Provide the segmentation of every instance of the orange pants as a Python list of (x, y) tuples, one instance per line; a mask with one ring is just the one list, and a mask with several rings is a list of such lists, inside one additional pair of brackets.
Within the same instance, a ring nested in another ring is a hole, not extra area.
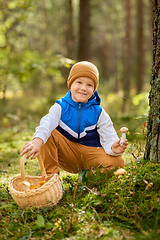
[(103, 148), (86, 146), (69, 140), (65, 137), (59, 132), (55, 129), (51, 134), (46, 143), (42, 146), (40, 150), (40, 154), (43, 160), (46, 171), (48, 175), (55, 173), (59, 173), (59, 166), (66, 171), (72, 173), (77, 173), (83, 170), (89, 170), (94, 169), (100, 166), (104, 167), (108, 170), (113, 167), (116, 169), (125, 165), (124, 160), (121, 156), (111, 156), (106, 154)]

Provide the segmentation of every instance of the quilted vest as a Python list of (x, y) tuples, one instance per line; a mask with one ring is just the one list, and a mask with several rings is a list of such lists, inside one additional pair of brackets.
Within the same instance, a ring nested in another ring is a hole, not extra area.
[(70, 89), (68, 92), (63, 98), (56, 101), (61, 107), (61, 118), (58, 126), (56, 129), (67, 138), (72, 141), (77, 142), (83, 145), (95, 147), (102, 147), (100, 143), (99, 135), (97, 131), (97, 123), (102, 110), (101, 106), (100, 105), (100, 98), (97, 92), (95, 91), (91, 98), (87, 103), (78, 102), (74, 102), (71, 97), (71, 94)]

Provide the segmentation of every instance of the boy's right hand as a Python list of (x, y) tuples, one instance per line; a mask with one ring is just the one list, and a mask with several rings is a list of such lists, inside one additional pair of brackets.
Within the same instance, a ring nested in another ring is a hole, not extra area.
[(40, 149), (43, 143), (43, 140), (39, 138), (35, 138), (31, 141), (26, 143), (23, 148), (20, 155), (22, 156), (28, 152), (29, 152), (26, 157), (28, 159), (30, 157), (32, 158), (30, 159), (35, 159), (38, 155), (40, 151)]

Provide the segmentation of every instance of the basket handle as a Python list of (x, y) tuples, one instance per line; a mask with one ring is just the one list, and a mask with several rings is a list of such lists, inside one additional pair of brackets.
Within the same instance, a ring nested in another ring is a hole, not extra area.
[[(21, 157), (20, 161), (20, 165), (21, 177), (22, 181), (26, 181), (25, 173), (24, 166), (25, 161), (26, 157), (26, 154), (25, 154)], [(44, 180), (47, 176), (44, 166), (42, 158), (40, 154), (39, 155), (38, 160), (40, 167), (42, 175), (42, 180)]]

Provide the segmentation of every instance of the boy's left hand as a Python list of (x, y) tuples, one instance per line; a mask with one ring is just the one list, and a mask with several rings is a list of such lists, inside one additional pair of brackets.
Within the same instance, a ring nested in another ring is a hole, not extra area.
[(123, 144), (120, 144), (121, 138), (119, 140), (115, 141), (112, 145), (111, 150), (112, 148), (113, 153), (119, 154), (124, 153), (124, 152), (127, 147), (128, 143), (127, 139), (124, 140)]

